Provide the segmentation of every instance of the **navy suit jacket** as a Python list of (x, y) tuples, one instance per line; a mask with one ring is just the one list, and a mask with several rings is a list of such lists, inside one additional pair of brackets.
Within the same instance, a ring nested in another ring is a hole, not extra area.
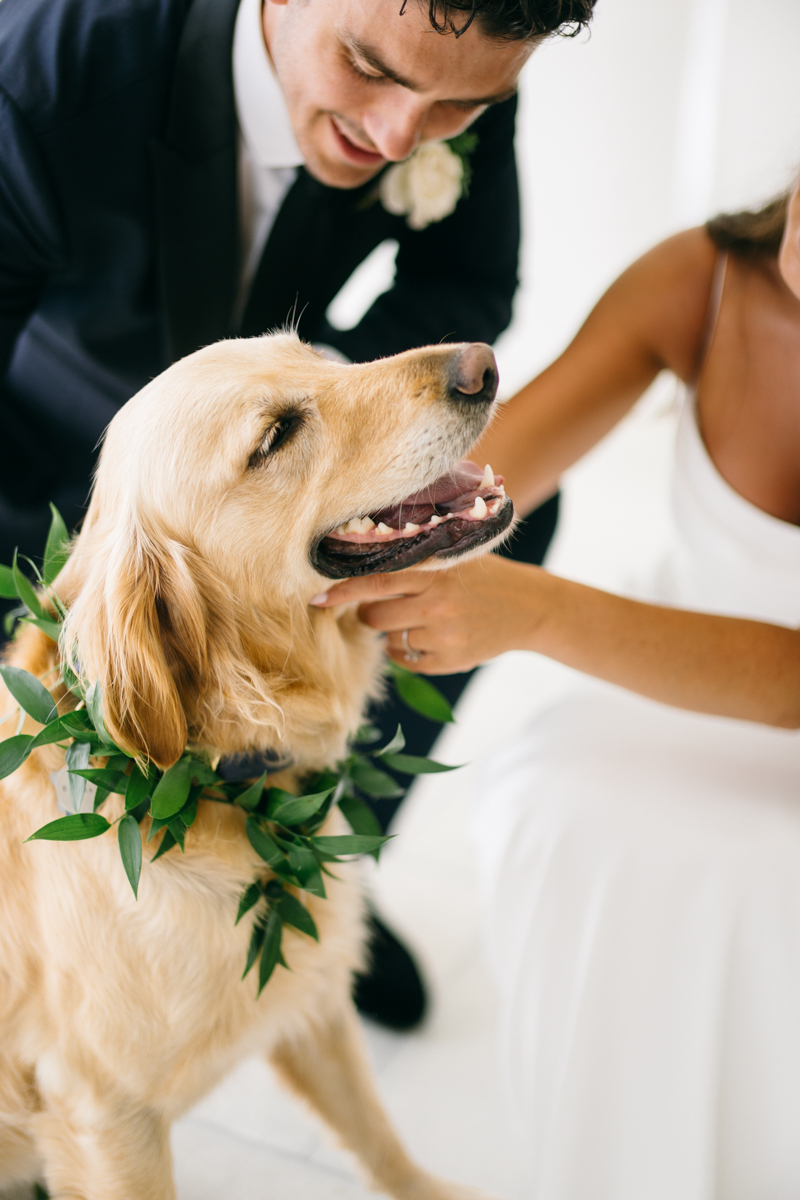
[[(35, 556), (43, 544), (51, 498), (73, 525), (81, 516), (102, 431), (122, 404), (172, 360), (229, 334), (239, 268), (236, 181), (236, 120), (232, 78), (232, 36), (238, 0), (0, 0), (0, 561), (8, 561), (15, 545)], [(254, 335), (282, 324), (297, 311), (301, 337), (333, 343), (353, 360), (365, 360), (444, 339), (493, 341), (508, 323), (517, 279), (519, 212), (513, 144), (515, 101), (489, 109), (478, 121), (471, 188), (450, 217), (417, 233), (371, 200), (374, 184), (351, 191), (325, 187), (301, 170), (277, 215), (256, 278), (240, 332)], [(396, 281), (351, 332), (335, 331), (325, 321), (327, 306), (359, 263), (387, 236), (399, 240)]]

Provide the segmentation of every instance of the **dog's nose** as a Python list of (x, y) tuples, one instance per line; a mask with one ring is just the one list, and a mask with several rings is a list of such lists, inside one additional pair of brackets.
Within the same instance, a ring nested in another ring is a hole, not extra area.
[(490, 347), (483, 343), (472, 343), (455, 356), (451, 366), (451, 376), (450, 395), (452, 399), (474, 403), (489, 403), (495, 398), (498, 382), (498, 373), (494, 355)]

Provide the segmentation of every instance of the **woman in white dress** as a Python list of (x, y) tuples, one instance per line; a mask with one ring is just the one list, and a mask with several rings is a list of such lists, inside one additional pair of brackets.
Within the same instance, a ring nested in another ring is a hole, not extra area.
[(508, 649), (533, 649), (581, 672), (515, 745), (494, 758), (484, 788), (482, 843), (490, 903), (491, 947), (502, 991), (506, 1052), (539, 1200), (798, 1200), (800, 1196), (800, 320), (800, 318), (800, 190), (758, 214), (721, 219), (656, 247), (615, 282), (564, 355), (514, 399), (482, 447), (522, 510), (548, 495), (559, 475), (620, 418), (661, 368), (668, 367), (689, 386), (675, 450), (675, 540), (660, 569), (633, 601), (576, 584), (495, 556), (442, 575), (419, 571), (346, 583), (331, 591), (327, 604), (359, 599), (363, 620), (387, 632), (392, 656), (427, 673), (462, 670)]

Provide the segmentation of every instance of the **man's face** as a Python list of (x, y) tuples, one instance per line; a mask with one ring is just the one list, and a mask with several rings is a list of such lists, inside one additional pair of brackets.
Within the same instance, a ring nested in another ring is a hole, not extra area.
[(509, 97), (515, 90), (519, 74), (535, 44), (531, 42), (501, 42), (486, 38), (475, 23), (460, 38), (435, 32), (427, 17), (427, 3), (410, 0), (400, 16), (401, 0), (266, 0), (264, 7), (264, 35), (288, 108), (297, 141), (310, 173), (328, 186), (355, 188), (376, 175), (387, 162), (405, 160), (421, 141), (448, 139), (463, 131), (490, 104)]

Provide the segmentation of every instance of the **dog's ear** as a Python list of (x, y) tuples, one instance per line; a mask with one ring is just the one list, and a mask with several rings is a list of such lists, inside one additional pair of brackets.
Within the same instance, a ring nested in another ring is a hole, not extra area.
[(138, 536), (134, 545), (114, 549), (110, 555), (98, 554), (99, 546), (78, 545), (75, 554), (73, 596), (65, 628), (65, 641), (83, 678), (101, 685), (104, 720), (113, 741), (129, 752), (149, 758), (163, 770), (179, 759), (187, 743), (187, 717), (183, 698), (196, 692), (204, 674), (207, 640), (206, 607), (192, 576), (189, 552), (169, 539)]

